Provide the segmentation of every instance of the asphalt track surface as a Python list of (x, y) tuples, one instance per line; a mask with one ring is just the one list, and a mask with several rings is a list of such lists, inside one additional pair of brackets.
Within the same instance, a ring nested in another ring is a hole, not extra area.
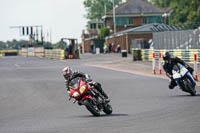
[[(168, 81), (164, 79), (153, 78), (117, 71), (87, 66), (85, 63), (91, 62), (95, 60), (108, 60), (106, 59), (95, 58), (92, 56), (87, 56), (79, 60), (71, 60), (65, 61), (45, 59), (34, 57), (4, 57), (0, 58), (0, 133), (78, 133), (82, 132), (93, 133), (200, 133), (200, 96), (193, 97), (181, 91), (177, 87), (173, 90), (167, 89)], [(113, 115), (103, 115), (99, 117), (94, 117), (88, 112), (84, 106), (79, 106), (71, 101), (67, 101), (68, 97), (65, 93), (64, 78), (63, 80), (61, 69), (67, 65), (71, 66), (73, 69), (88, 73), (92, 76), (95, 81), (99, 81), (102, 85), (105, 91), (110, 95), (111, 103), (113, 107)], [(199, 94), (199, 87), (196, 88)]]

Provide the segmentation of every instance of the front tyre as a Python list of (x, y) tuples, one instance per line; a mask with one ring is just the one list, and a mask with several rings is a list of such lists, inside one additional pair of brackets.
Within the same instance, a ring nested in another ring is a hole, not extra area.
[(95, 116), (100, 116), (100, 112), (98, 108), (91, 99), (86, 99), (84, 102), (84, 104), (88, 110), (90, 112)]
[(111, 105), (107, 104), (105, 105), (104, 105), (103, 109), (104, 113), (109, 114), (111, 114), (113, 110), (112, 109)]
[(186, 83), (187, 91), (192, 95), (190, 96), (195, 96), (196, 94), (195, 86), (193, 86), (190, 80), (186, 78)]

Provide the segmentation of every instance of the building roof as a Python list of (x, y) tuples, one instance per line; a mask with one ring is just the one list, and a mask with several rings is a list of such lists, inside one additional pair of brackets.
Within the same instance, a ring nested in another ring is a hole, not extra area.
[(153, 23), (152, 24), (148, 24), (141, 26), (125, 30), (118, 32), (110, 36), (110, 37), (115, 36), (120, 36), (126, 34), (136, 33), (147, 32), (151, 33), (154, 32), (170, 31), (172, 31), (183, 30), (179, 27), (171, 26), (165, 24)]
[[(115, 14), (118, 15), (122, 15), (137, 14), (141, 14), (139, 15), (144, 14), (142, 15), (149, 14), (162, 14), (166, 12), (167, 11), (161, 8), (156, 7), (150, 3), (148, 2), (146, 2), (142, 0), (130, 0), (126, 2), (119, 5), (115, 10)], [(112, 9), (111, 11), (108, 12), (107, 15), (112, 15), (113, 13)]]

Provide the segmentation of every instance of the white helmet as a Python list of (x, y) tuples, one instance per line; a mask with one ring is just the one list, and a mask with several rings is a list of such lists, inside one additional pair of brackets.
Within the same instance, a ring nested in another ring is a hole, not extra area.
[(62, 71), (63, 71), (63, 76), (67, 79), (71, 77), (73, 73), (71, 68), (69, 66), (65, 67)]

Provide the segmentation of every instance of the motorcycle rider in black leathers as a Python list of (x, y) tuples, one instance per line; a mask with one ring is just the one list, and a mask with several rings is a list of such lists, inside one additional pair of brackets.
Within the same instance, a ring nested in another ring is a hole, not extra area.
[(100, 83), (92, 81), (93, 80), (89, 78), (91, 77), (87, 74), (80, 72), (73, 72), (71, 68), (69, 67), (65, 67), (63, 70), (63, 77), (64, 75), (66, 86), (68, 92), (69, 90), (69, 85), (72, 80), (77, 77), (80, 77), (87, 82), (92, 86), (94, 86), (95, 90), (96, 88), (98, 92), (99, 91), (101, 94), (102, 95), (104, 96), (106, 102), (109, 102), (110, 101), (107, 94), (104, 92), (102, 88)]
[[(163, 67), (164, 71), (165, 69), (166, 74), (171, 80), (169, 86), (170, 89), (173, 89), (177, 84), (175, 81), (172, 76), (173, 75), (172, 72), (174, 65), (177, 65), (179, 63), (185, 67), (191, 74), (192, 75), (194, 70), (192, 69), (194, 68), (192, 68), (182, 60), (180, 58), (176, 57), (172, 57), (170, 53), (169, 52), (165, 52), (163, 55), (164, 64)], [(195, 86), (195, 82), (193, 85)]]

